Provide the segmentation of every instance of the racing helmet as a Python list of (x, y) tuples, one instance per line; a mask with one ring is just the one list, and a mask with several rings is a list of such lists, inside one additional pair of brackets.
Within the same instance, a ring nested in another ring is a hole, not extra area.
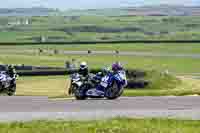
[(14, 68), (14, 65), (10, 64), (12, 65), (8, 65), (8, 67), (9, 69)]
[(112, 64), (112, 70), (114, 71), (118, 71), (123, 69), (123, 68), (120, 62), (116, 62)]
[(87, 63), (85, 62), (81, 62), (80, 65), (80, 69), (83, 70), (88, 68)]

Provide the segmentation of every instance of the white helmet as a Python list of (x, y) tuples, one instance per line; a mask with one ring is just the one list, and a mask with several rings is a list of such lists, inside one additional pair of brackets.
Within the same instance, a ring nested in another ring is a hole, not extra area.
[(88, 68), (87, 63), (85, 62), (81, 62), (80, 65), (80, 69), (84, 69)]

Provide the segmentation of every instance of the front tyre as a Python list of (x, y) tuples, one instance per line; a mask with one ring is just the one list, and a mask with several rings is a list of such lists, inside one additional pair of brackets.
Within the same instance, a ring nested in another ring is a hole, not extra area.
[(73, 95), (75, 92), (76, 89), (77, 91), (78, 87), (78, 86), (74, 84), (71, 84), (69, 89), (68, 92), (69, 95)]
[(16, 91), (16, 84), (15, 84), (10, 87), (9, 88), (7, 94), (8, 96), (12, 96), (15, 95)]
[(4, 88), (2, 83), (0, 81), (0, 91), (4, 89), (2, 88)]
[(76, 89), (74, 93), (75, 93), (75, 96), (76, 100), (85, 100), (87, 98), (84, 93), (83, 90), (79, 89)]
[(112, 87), (108, 88), (106, 92), (106, 98), (110, 100), (113, 100), (119, 98), (123, 93), (123, 89), (119, 89), (116, 81), (114, 81), (112, 85)]

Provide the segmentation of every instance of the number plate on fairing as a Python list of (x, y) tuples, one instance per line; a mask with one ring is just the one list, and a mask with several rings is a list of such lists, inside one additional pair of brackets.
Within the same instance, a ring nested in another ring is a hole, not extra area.
[(109, 85), (107, 83), (103, 82), (101, 82), (101, 86), (105, 87), (105, 88)]
[(104, 76), (106, 77), (102, 78), (102, 80), (100, 84), (102, 84), (100, 85), (106, 88), (108, 86), (108, 82), (107, 84), (109, 77), (110, 76)]

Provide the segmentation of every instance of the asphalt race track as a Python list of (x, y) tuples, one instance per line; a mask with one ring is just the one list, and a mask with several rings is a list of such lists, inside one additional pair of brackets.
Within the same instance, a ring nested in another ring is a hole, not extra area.
[(0, 96), (0, 122), (15, 121), (25, 121), (43, 119), (53, 120), (57, 119), (74, 120), (94, 120), (111, 118), (116, 117), (144, 118), (150, 118), (154, 117), (165, 118), (191, 119), (196, 120), (200, 120), (200, 97), (196, 96), (178, 97), (135, 97), (131, 98), (125, 97), (115, 100), (97, 100), (99, 99), (91, 100), (79, 101), (71, 99), (65, 100), (50, 100), (46, 97), (8, 97)]

